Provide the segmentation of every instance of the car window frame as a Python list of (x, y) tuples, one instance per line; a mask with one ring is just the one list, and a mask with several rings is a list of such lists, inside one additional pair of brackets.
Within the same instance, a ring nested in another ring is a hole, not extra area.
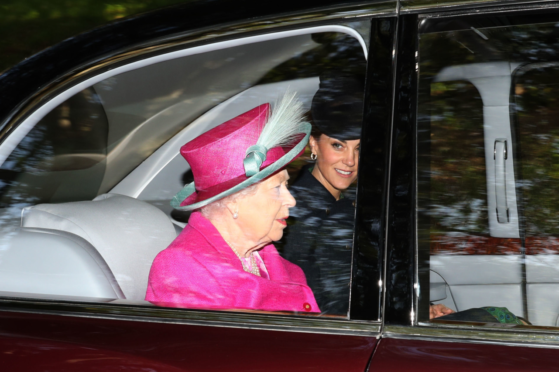
[[(258, 312), (230, 312), (181, 309), (152, 308), (133, 305), (90, 303), (84, 303), (55, 300), (43, 300), (5, 297), (0, 299), (0, 311), (24, 311), (64, 315), (110, 318), (114, 317), (141, 320), (224, 326), (239, 328), (252, 328), (282, 330), (294, 330), (296, 326), (297, 332), (329, 333), (374, 336), (379, 334), (381, 327), (379, 311), (379, 295), (372, 295), (373, 300), (359, 301), (352, 297), (352, 308), (349, 319), (342, 319), (300, 315), (262, 314)], [(106, 58), (113, 63), (112, 67), (104, 61), (98, 61), (99, 68), (89, 68), (86, 73), (78, 73), (61, 80), (47, 91), (40, 91), (24, 105), (18, 108), (19, 112), (13, 113), (6, 119), (1, 139), (7, 139), (13, 128), (33, 114), (34, 110), (41, 107), (62, 89), (79, 85), (84, 82), (88, 74), (102, 72), (120, 64), (147, 57), (156, 52), (142, 52), (137, 56), (119, 59), (118, 55)], [(289, 21), (264, 27), (260, 25), (253, 30), (245, 24), (236, 25), (246, 33), (235, 33), (235, 37), (242, 35), (254, 38), (253, 34), (273, 31), (284, 32), (294, 27)], [(306, 30), (305, 26), (326, 27), (324, 23), (347, 22), (342, 12), (336, 17), (325, 17), (328, 21), (321, 20), (313, 22), (296, 23), (298, 30)], [(386, 3), (379, 9), (373, 6), (365, 12), (373, 24), (378, 24), (381, 16), (386, 16)], [(379, 278), (378, 268), (382, 266), (382, 255), (380, 251), (368, 259), (373, 261), (373, 269), (370, 274)], [(222, 41), (231, 37), (219, 37), (209, 39), (203, 34), (196, 42), (190, 41), (188, 46), (197, 47), (197, 43), (204, 44)], [(381, 60), (368, 61), (369, 66), (390, 62), (389, 71), (392, 67), (392, 45), (388, 45), (390, 52)], [(383, 187), (372, 196), (386, 193), (386, 169), (382, 169), (378, 174), (383, 175)], [(357, 212), (364, 220), (370, 213), (359, 207), (364, 203), (357, 199)], [(388, 162), (385, 149), (387, 141), (381, 139), (377, 144), (384, 156), (384, 162)], [(375, 219), (383, 221), (384, 199), (381, 199), (382, 211)], [(387, 133), (390, 122), (386, 120), (381, 129)], [(361, 300), (369, 295), (363, 290), (369, 287), (361, 287)], [(377, 97), (387, 98), (386, 91), (376, 93)], [(383, 237), (380, 231), (374, 237), (382, 242)], [(387, 112), (391, 112), (391, 106), (383, 107), (385, 117)], [(354, 266), (362, 260), (354, 255)], [(370, 238), (360, 238), (358, 245)], [(364, 122), (369, 123), (372, 117), (368, 115)], [(378, 289), (379, 281), (374, 280), (373, 284)], [(354, 274), (353, 284), (360, 274)], [(355, 312), (359, 310), (359, 316), (351, 317)], [(391, 17), (391, 23), (396, 25), (395, 18)], [(366, 84), (371, 84), (371, 79), (367, 78)], [(371, 304), (376, 304), (376, 309), (371, 309)], [(365, 181), (359, 181), (361, 185), (366, 185)], [(372, 111), (366, 106), (365, 112)], [(371, 279), (367, 274), (365, 280)], [(386, 85), (378, 89), (386, 89)], [(379, 214), (378, 209), (374, 213)]]
[[(417, 138), (417, 112), (419, 67), (419, 36), (422, 31), (429, 30), (429, 20), (440, 21), (473, 17), (492, 17), (504, 14), (515, 17), (519, 24), (545, 23), (550, 10), (540, 6), (527, 4), (523, 6), (513, 6), (496, 8), (451, 10), (443, 11), (437, 9), (409, 11), (399, 17), (396, 88), (395, 96), (397, 101), (394, 107), (398, 112), (394, 117), (394, 129), (397, 134), (392, 143), (392, 159), (398, 159), (399, 164), (392, 163), (389, 190), (400, 190), (400, 195), (390, 198), (389, 203), (391, 207), (387, 235), (387, 267), (385, 273), (386, 287), (384, 307), (384, 322), (383, 337), (390, 338), (430, 341), (479, 343), (501, 345), (556, 348), (559, 344), (559, 334), (556, 328), (552, 330), (541, 326), (523, 326), (514, 329), (509, 325), (490, 325), (452, 322), (435, 324), (418, 320), (418, 309), (423, 307), (423, 311), (428, 313), (429, 299), (429, 276), (424, 265), (420, 268), (419, 261), (428, 262), (429, 258), (418, 249), (418, 230), (417, 199), (417, 167), (420, 150)], [(555, 3), (552, 7), (555, 18), (559, 16), (559, 8)], [(398, 281), (391, 282), (390, 278), (398, 278)], [(404, 214), (409, 217), (396, 219)]]

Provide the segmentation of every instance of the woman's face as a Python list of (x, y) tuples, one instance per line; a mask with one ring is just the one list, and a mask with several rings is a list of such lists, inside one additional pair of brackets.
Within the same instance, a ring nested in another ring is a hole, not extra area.
[(238, 214), (237, 223), (248, 240), (257, 244), (280, 240), (283, 234), (283, 230), (286, 226), (286, 220), (289, 216), (289, 208), (295, 206), (296, 202), (290, 193), (287, 188), (287, 181), (290, 177), (285, 169), (275, 175), (259, 183), (255, 193), (237, 201), (238, 205)]
[(317, 158), (313, 174), (337, 200), (342, 191), (348, 188), (356, 180), (358, 167), (360, 140), (338, 140), (323, 134), (317, 139), (311, 136), (310, 143), (312, 152), (316, 154)]

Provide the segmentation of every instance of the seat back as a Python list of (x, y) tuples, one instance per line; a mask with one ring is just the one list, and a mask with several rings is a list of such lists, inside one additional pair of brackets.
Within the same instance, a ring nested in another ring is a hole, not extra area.
[(65, 231), (80, 236), (94, 246), (110, 268), (127, 299), (132, 300), (144, 300), (150, 267), (156, 255), (170, 244), (176, 236), (176, 230), (170, 219), (160, 210), (145, 202), (129, 197), (116, 194), (103, 194), (91, 201), (85, 201), (56, 204), (42, 204), (27, 209), (24, 213), (22, 220), (22, 226), (26, 228), (38, 228)]
[(111, 301), (125, 297), (107, 264), (92, 245), (84, 239), (68, 232), (52, 230), (28, 228), (20, 228), (2, 237), (2, 248), (0, 252), (0, 295), (4, 296), (76, 300)]
[(460, 311), (478, 307), (489, 306), (506, 307), (516, 315), (525, 316), (523, 308), (522, 293), (522, 257), (518, 255), (431, 255), (430, 260), (430, 266), (432, 271), (436, 272), (449, 287), (451, 297), (456, 306), (455, 310)]

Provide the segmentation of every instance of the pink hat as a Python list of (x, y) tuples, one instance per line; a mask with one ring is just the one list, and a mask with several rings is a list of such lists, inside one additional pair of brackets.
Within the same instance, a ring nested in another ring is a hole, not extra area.
[(295, 94), (287, 94), (276, 106), (274, 113), (270, 114), (270, 105), (266, 103), (234, 118), (206, 132), (184, 145), (179, 151), (189, 164), (194, 176), (194, 182), (184, 187), (170, 202), (173, 207), (180, 210), (195, 210), (239, 191), (274, 174), (283, 168), (290, 162), (302, 154), (309, 138), (311, 125), (302, 121), (303, 113), (302, 104), (295, 99)]

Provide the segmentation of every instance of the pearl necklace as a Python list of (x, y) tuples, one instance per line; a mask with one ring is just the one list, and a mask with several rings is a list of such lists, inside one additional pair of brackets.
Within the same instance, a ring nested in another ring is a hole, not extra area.
[(244, 271), (247, 272), (251, 273), (258, 276), (261, 276), (256, 260), (254, 256), (254, 253), (251, 253), (250, 258), (251, 263), (250, 268), (246, 265), (245, 261), (231, 243), (224, 239), (225, 241), (232, 249), (241, 262)]

